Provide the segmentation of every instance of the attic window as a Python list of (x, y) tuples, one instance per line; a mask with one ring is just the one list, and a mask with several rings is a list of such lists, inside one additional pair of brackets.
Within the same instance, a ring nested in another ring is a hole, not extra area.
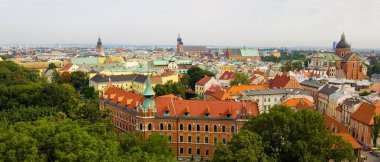
[(231, 114), (228, 114), (226, 115), (228, 119), (229, 118), (231, 117)]
[(210, 113), (205, 113), (205, 117), (210, 117)]
[(186, 117), (190, 116), (189, 115), (189, 112), (185, 112), (184, 115)]
[(170, 111), (169, 110), (165, 110), (165, 116), (169, 116)]

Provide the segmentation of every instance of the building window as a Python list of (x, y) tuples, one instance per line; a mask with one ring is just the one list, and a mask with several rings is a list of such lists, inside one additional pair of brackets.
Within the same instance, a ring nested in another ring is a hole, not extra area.
[(268, 98), (268, 102), (270, 102), (270, 98)]
[(197, 155), (200, 155), (201, 149), (199, 148), (197, 148)]
[(192, 136), (188, 136), (188, 143), (191, 143), (192, 141)]
[(191, 124), (188, 124), (188, 131), (191, 131), (192, 129), (192, 128)]
[(183, 130), (183, 124), (180, 124), (180, 130)]
[(209, 129), (208, 125), (205, 125), (205, 131), (209, 131)]
[(184, 153), (184, 149), (182, 148), (180, 148), (180, 154), (183, 154)]
[(168, 142), (171, 142), (172, 139), (170, 134), (168, 137)]
[(231, 126), (231, 132), (235, 132), (235, 127), (233, 126)]
[(223, 137), (222, 141), (223, 139), (223, 144), (226, 144), (226, 137)]
[(206, 149), (205, 152), (206, 155), (209, 155), (209, 149)]
[(184, 141), (182, 134), (180, 137), (180, 143), (183, 143), (183, 139)]
[(200, 131), (200, 125), (198, 123), (197, 127), (197, 131)]
[(218, 141), (217, 136), (214, 136), (214, 144), (217, 144)]
[(172, 130), (172, 127), (170, 123), (168, 125), (168, 130)]
[(209, 143), (209, 141), (207, 140), (209, 140), (208, 136), (205, 136), (205, 143)]
[(217, 125), (214, 125), (214, 132), (217, 132)]
[(200, 143), (200, 136), (197, 136), (197, 143)]
[(355, 68), (355, 63), (352, 63), (352, 68)]
[(143, 125), (144, 124), (140, 123), (140, 130), (143, 130)]
[(164, 124), (162, 122), (160, 125), (160, 130), (164, 130)]
[(152, 124), (150, 122), (148, 125), (148, 130), (152, 130), (153, 128), (152, 129)]
[(188, 150), (188, 154), (191, 155), (192, 153), (192, 148), (189, 148)]

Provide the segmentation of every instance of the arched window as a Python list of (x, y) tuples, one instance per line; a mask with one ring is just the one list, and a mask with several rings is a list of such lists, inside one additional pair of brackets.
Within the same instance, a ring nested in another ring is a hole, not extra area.
[(223, 124), (222, 128), (222, 132), (226, 132), (226, 128)]
[(207, 125), (205, 125), (205, 131), (209, 131), (209, 126)]
[(200, 131), (200, 125), (198, 123), (197, 127), (197, 131)]
[(217, 125), (214, 125), (214, 132), (215, 132), (219, 131), (217, 129)]
[(180, 130), (183, 130), (183, 124), (180, 124)]
[(231, 132), (235, 132), (235, 127), (233, 126), (231, 126)]
[(152, 124), (150, 122), (148, 125), (148, 130), (152, 130)]
[(140, 123), (140, 130), (143, 130), (143, 125), (144, 124)]
[(188, 131), (191, 131), (192, 129), (192, 128), (191, 124), (188, 124)]
[(168, 130), (172, 130), (172, 127), (170, 123), (168, 125)]
[(160, 125), (160, 130), (164, 130), (164, 124), (162, 122)]

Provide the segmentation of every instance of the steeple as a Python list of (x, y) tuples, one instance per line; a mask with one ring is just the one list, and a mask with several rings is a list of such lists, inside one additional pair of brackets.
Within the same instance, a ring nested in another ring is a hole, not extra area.
[(178, 45), (182, 45), (183, 43), (179, 33), (178, 32), (177, 43)]
[(154, 97), (155, 93), (151, 85), (150, 77), (149, 74), (145, 82), (145, 89), (143, 93), (144, 99), (142, 106), (143, 111), (147, 113), (150, 112), (156, 112), (156, 104), (155, 99)]

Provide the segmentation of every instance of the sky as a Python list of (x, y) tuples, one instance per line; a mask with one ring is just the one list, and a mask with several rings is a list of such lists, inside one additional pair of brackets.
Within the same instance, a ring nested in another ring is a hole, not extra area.
[(340, 36), (344, 31), (347, 41), (355, 48), (380, 48), (380, 0), (0, 0), (0, 44), (53, 44), (57, 43), (64, 44), (95, 44), (99, 35), (104, 44), (155, 45), (174, 45), (179, 32), (185, 45), (199, 45), (277, 47), (312, 46), (331, 47), (334, 40), (339, 42)]

